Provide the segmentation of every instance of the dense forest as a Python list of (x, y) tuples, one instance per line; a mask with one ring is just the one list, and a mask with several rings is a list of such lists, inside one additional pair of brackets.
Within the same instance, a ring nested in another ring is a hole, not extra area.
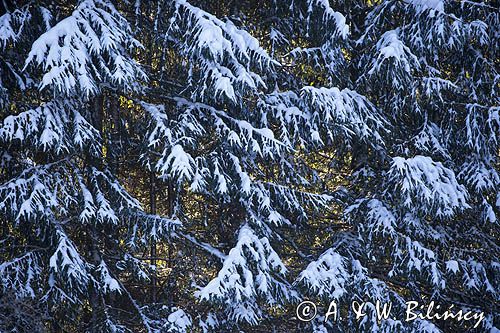
[[(500, 332), (500, 3), (496, 0), (228, 0), (224, 1), (180, 0), (0, 0), (0, 332), (435, 332)], [(439, 304), (444, 310), (481, 313), (482, 319), (462, 320), (423, 316), (407, 321), (408, 302)], [(304, 299), (317, 305), (317, 316), (303, 319), (298, 306)], [(377, 317), (377, 303), (391, 304), (391, 316), (382, 320)], [(364, 303), (364, 316), (359, 316), (350, 308), (353, 301)], [(325, 315), (333, 301), (338, 304), (337, 321)]]

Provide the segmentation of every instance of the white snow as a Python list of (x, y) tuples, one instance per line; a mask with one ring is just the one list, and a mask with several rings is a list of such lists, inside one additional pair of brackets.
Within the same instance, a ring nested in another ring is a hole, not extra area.
[(412, 69), (419, 66), (419, 60), (404, 43), (400, 39), (398, 30), (390, 30), (385, 32), (377, 43), (376, 48), (378, 51), (378, 55), (372, 62), (371, 68), (368, 72), (369, 76), (381, 70), (382, 64), (391, 59), (395, 62), (397, 66), (401, 66), (405, 72), (410, 73)]
[(17, 38), (17, 35), (12, 26), (12, 17), (10, 13), (7, 13), (1, 16), (0, 17), (0, 46), (1, 48), (5, 48), (5, 47), (10, 40), (14, 40), (14, 42)]
[(451, 216), (457, 211), (463, 210), (469, 207), (467, 202), (468, 194), (466, 188), (462, 185), (458, 183), (453, 170), (447, 168), (440, 162), (434, 162), (430, 157), (418, 155), (414, 157), (406, 159), (401, 157), (395, 157), (389, 174), (395, 183), (395, 188), (400, 194), (404, 200), (402, 204), (410, 209), (418, 209), (428, 213), (433, 213), (438, 216)]
[(459, 265), (457, 261), (455, 260), (448, 260), (450, 261), (446, 261), (446, 269), (451, 272), (456, 273), (459, 271)]
[(283, 301), (290, 296), (283, 294), (284, 299), (278, 300), (272, 292), (277, 289), (284, 293), (286, 289), (272, 276), (276, 274), (285, 274), (286, 269), (276, 252), (272, 249), (267, 238), (259, 238), (248, 225), (244, 225), (239, 230), (237, 243), (224, 260), (223, 265), (216, 278), (209, 282), (210, 283), (195, 294), (202, 300), (218, 299), (223, 301), (231, 297), (230, 318), (234, 320), (244, 320), (255, 325), (260, 316), (256, 303), (256, 299), (260, 294), (269, 302)]
[(328, 0), (308, 0), (308, 12), (311, 13), (314, 7), (317, 6), (322, 8), (324, 12), (324, 19), (332, 19), (335, 21), (337, 33), (343, 38), (347, 37), (349, 33), (349, 27), (346, 22), (345, 16), (338, 12), (333, 10), (330, 5)]
[(172, 177), (175, 177), (179, 182), (185, 179), (190, 180), (194, 174), (194, 169), (195, 163), (193, 159), (189, 154), (185, 152), (182, 146), (177, 144), (172, 147), (170, 153), (165, 160), (160, 160), (157, 165), (157, 169), (164, 175), (168, 174)]
[[(134, 80), (145, 79), (145, 74), (134, 60), (122, 55), (123, 49), (127, 49), (131, 44), (136, 45), (136, 41), (131, 38), (129, 32), (129, 27), (126, 22), (113, 6), (101, 0), (86, 0), (81, 2), (69, 17), (65, 18), (49, 29), (34, 42), (25, 62), (25, 68), (32, 62), (43, 65), (44, 75), (39, 88), (50, 86), (63, 93), (70, 94), (76, 87), (89, 96), (97, 92), (97, 83), (102, 81), (129, 87)], [(101, 69), (100, 73), (94, 73), (95, 69)], [(44, 17), (49, 19), (45, 12)]]
[(121, 293), (121, 288), (117, 280), (112, 277), (111, 276), (107, 267), (107, 266), (104, 261), (103, 262), (102, 260), (97, 269), (99, 272), (102, 285), (102, 289), (104, 293), (114, 292), (115, 291), (119, 293)]
[(430, 10), (430, 11), (429, 15), (434, 16), (434, 11), (440, 12), (444, 12), (444, 4), (443, 0), (406, 0), (404, 1), (411, 4), (420, 12), (424, 12), (422, 11)]
[[(189, 332), (189, 328), (192, 326), (192, 322), (190, 317), (184, 310), (180, 309), (176, 309), (175, 311), (170, 314), (169, 315), (167, 319), (170, 323), (172, 327), (173, 331), (181, 333), (182, 332)], [(170, 329), (169, 332), (171, 331)]]
[[(198, 89), (202, 94), (210, 86), (215, 92), (214, 96), (207, 96), (212, 98), (224, 95), (235, 104), (242, 94), (241, 89), (247, 89), (254, 90), (258, 87), (265, 87), (264, 80), (257, 73), (250, 69), (250, 64), (262, 69), (279, 64), (268, 55), (266, 51), (260, 46), (257, 39), (244, 30), (237, 27), (227, 18), (224, 22), (211, 14), (195, 6), (184, 0), (175, 1), (176, 12), (171, 21), (169, 30), (178, 33), (181, 37), (179, 48), (181, 52), (187, 55), (193, 62), (198, 63), (203, 72), (202, 78)], [(186, 31), (191, 31), (187, 35)]]
[(324, 296), (338, 300), (346, 293), (346, 285), (350, 277), (350, 275), (345, 266), (345, 259), (332, 249), (329, 249), (320, 256), (316, 261), (312, 261), (300, 274), (297, 281), (304, 284), (316, 294), (320, 296)]

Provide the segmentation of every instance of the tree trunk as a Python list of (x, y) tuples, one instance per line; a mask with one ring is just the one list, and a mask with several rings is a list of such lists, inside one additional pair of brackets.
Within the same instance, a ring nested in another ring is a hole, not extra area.
[[(151, 284), (151, 299), (153, 303), (157, 303), (157, 284), (156, 255), (157, 257), (156, 239), (152, 237), (151, 240), (151, 250), (150, 248), (151, 265), (155, 268), (152, 275)], [(152, 215), (156, 215), (156, 196), (155, 179), (155, 175), (154, 171), (150, 171), (150, 199), (149, 197), (150, 203), (150, 212)]]

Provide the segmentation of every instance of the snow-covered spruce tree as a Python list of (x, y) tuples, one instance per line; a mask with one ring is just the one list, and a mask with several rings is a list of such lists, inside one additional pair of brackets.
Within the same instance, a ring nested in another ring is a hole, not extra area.
[[(184, 239), (211, 254), (207, 259), (208, 265), (222, 261), (222, 268), (209, 283), (202, 275), (206, 269), (192, 267), (196, 274), (183, 283), (202, 285), (194, 295), (204, 303), (212, 304), (208, 311), (200, 307), (193, 322), (204, 330), (226, 331), (237, 327), (252, 330), (251, 326), (268, 319), (274, 329), (283, 329), (284, 323), (271, 320), (284, 304), (296, 301), (299, 297), (281, 257), (288, 257), (287, 251), (297, 251), (296, 243), (308, 221), (328, 203), (330, 196), (316, 194), (321, 179), (311, 166), (305, 153), (319, 147), (334, 145), (338, 147), (337, 155), (345, 154), (354, 145), (368, 146), (377, 151), (383, 146), (382, 135), (388, 125), (376, 108), (363, 96), (347, 87), (346, 81), (334, 76), (346, 68), (340, 45), (345, 45), (348, 29), (343, 15), (335, 11), (325, 1), (282, 4), (266, 3), (266, 8), (283, 18), (284, 23), (264, 28), (276, 41), (268, 53), (255, 37), (228, 18), (221, 19), (186, 1), (158, 3), (153, 12), (154, 21), (150, 22), (157, 40), (151, 43), (162, 48), (154, 79), (159, 86), (152, 85), (144, 99), (135, 101), (145, 110), (147, 123), (142, 159), (145, 166), (175, 188), (168, 191), (169, 200), (173, 203), (172, 216), (181, 220), (190, 233), (181, 233)], [(290, 73), (276, 55), (288, 53), (293, 61), (325, 72), (320, 79), (327, 87), (308, 86), (308, 75), (295, 70)], [(288, 50), (297, 31), (304, 36), (311, 34), (310, 40)], [(192, 247), (180, 247), (188, 253), (193, 253)], [(174, 266), (180, 270), (187, 270), (184, 266)], [(294, 21), (285, 21), (291, 14)], [(300, 21), (307, 15), (307, 22)]]
[(106, 141), (107, 133), (103, 124), (106, 120), (105, 104), (123, 91), (132, 91), (146, 76), (130, 54), (139, 44), (132, 36), (129, 24), (110, 2), (103, 0), (85, 0), (67, 3), (59, 8), (49, 1), (45, 3), (17, 3), (0, 17), (0, 36), (2, 79), (2, 121), (0, 127), (1, 162), (0, 209), (0, 242), (0, 330), (22, 332), (65, 331), (119, 332), (150, 325), (138, 304), (124, 285), (124, 279), (148, 278), (143, 263), (134, 258), (131, 249), (142, 241), (149, 241), (152, 229), (157, 237), (168, 238), (178, 222), (144, 214), (138, 201), (130, 196), (107, 165), (104, 154), (112, 153)]
[[(197, 232), (196, 239), (186, 238), (199, 244), (209, 243), (228, 255), (216, 251), (213, 259), (222, 260), (222, 268), (213, 280), (195, 294), (202, 300), (215, 304), (211, 312), (198, 314), (197, 325), (216, 326), (215, 330), (223, 330), (239, 324), (256, 324), (267, 315), (268, 306), (280, 306), (296, 296), (286, 279), (286, 267), (272, 246), (280, 237), (273, 229), (281, 225), (290, 224), (290, 217), (306, 216), (305, 202), (322, 205), (327, 201), (323, 196), (304, 192), (293, 186), (295, 179), (281, 180), (277, 175), (292, 175), (293, 169), (300, 162), (292, 157), (293, 146), (286, 141), (288, 134), (281, 138), (267, 125), (268, 118), (259, 112), (251, 112), (273, 84), (274, 73), (280, 65), (259, 44), (257, 39), (227, 19), (223, 20), (185, 1), (175, 1), (162, 10), (170, 14), (163, 27), (166, 36), (165, 47), (176, 52), (166, 56), (184, 59), (179, 67), (178, 88), (172, 93), (166, 91), (164, 104), (142, 103), (150, 122), (146, 145), (150, 146), (143, 157), (147, 165), (175, 187), (175, 206), (172, 213), (183, 221), (184, 225), (194, 230), (205, 224), (205, 232)], [(192, 210), (201, 199), (212, 208), (193, 215)], [(201, 283), (198, 278), (189, 283)], [(308, 186), (304, 177), (302, 184)]]
[[(487, 316), (477, 331), (494, 331), (498, 328), (499, 272), (498, 256), (499, 182), (499, 84), (498, 77), (499, 19), (495, 2), (402, 0), (379, 1), (275, 0), (264, 1), (134, 0), (81, 1), (1, 2), (8, 9), (0, 16), (0, 185), (0, 331), (21, 331), (244, 332), (459, 332), (471, 327), (444, 321), (404, 321), (404, 302), (413, 299), (425, 304), (432, 300), (466, 310), (485, 311)], [(294, 306), (304, 297), (318, 302), (320, 316), (308, 324), (296, 320)], [(323, 322), (327, 304), (334, 299), (344, 306), (342, 320)], [(391, 319), (376, 321), (374, 301), (393, 302)], [(346, 309), (352, 300), (365, 300), (367, 316), (358, 321)], [(147, 215), (135, 197), (150, 209)]]
[[(344, 3), (335, 5), (326, 17), (338, 18), (338, 11), (350, 6), (351, 41), (341, 49), (350, 61), (345, 65), (351, 78), (339, 82), (369, 99), (388, 124), (383, 134), (385, 145), (364, 145), (344, 139), (339, 148), (330, 142), (325, 145), (332, 153), (347, 148), (351, 157), (349, 185), (346, 198), (345, 220), (350, 224), (346, 229), (342, 222), (332, 239), (333, 244), (300, 274), (296, 283), (308, 290), (310, 296), (347, 303), (354, 298), (368, 300), (368, 316), (357, 322), (351, 315), (336, 324), (312, 322), (316, 330), (350, 331), (354, 327), (361, 331), (455, 331), (467, 328), (456, 323), (415, 321), (410, 323), (404, 322), (405, 301), (410, 299), (425, 303), (432, 299), (444, 304), (453, 304), (464, 310), (485, 311), (487, 318), (477, 330), (496, 330), (498, 315), (494, 305), (498, 300), (498, 211), (499, 207), (498, 148), (499, 125), (498, 104), (498, 14), (493, 5), (486, 4), (432, 1), (388, 1), (372, 4)], [(304, 38), (306, 44), (290, 51), (293, 64), (299, 54), (317, 54), (300, 59), (301, 70), (308, 64), (325, 75), (312, 79), (317, 84), (335, 84), (339, 73), (320, 65), (325, 58), (334, 50), (310, 28)], [(285, 38), (287, 32), (293, 36), (301, 29), (285, 20), (279, 20), (270, 30), (282, 46), (298, 44), (295, 40)], [(373, 300), (392, 301), (397, 320), (376, 321)], [(304, 110), (304, 106), (288, 92), (282, 92), (279, 105)], [(331, 102), (316, 95), (317, 109), (338, 110), (338, 97)], [(351, 124), (369, 125), (366, 121), (349, 120)], [(344, 57), (337, 53), (336, 64)], [(308, 24), (310, 16), (303, 15)], [(314, 12), (309, 6), (307, 13)]]
[[(359, 293), (359, 281), (355, 278), (359, 261), (387, 299), (393, 300), (393, 312), (403, 309), (402, 303), (409, 299), (427, 303), (431, 300), (465, 310), (484, 311), (487, 316), (477, 331), (495, 331), (498, 326), (498, 312), (494, 306), (499, 301), (498, 241), (499, 207), (498, 144), (499, 130), (498, 13), (493, 4), (452, 1), (384, 1), (367, 8), (364, 29), (353, 36), (353, 67), (357, 69), (353, 78), (356, 91), (368, 97), (393, 125), (385, 140), (387, 153), (380, 161), (369, 150), (362, 160), (353, 172), (349, 193), (354, 201), (344, 212), (352, 228), (300, 275), (299, 282), (309, 287), (314, 292), (331, 292), (344, 285), (347, 292), (372, 301), (376, 286), (366, 293)], [(360, 322), (362, 330), (401, 331), (459, 331), (469, 329), (472, 325), (436, 321), (433, 326), (423, 322), (406, 323), (391, 320), (380, 323), (367, 319)], [(352, 231), (358, 236), (357, 240), (352, 239)], [(352, 277), (346, 279), (345, 270)]]

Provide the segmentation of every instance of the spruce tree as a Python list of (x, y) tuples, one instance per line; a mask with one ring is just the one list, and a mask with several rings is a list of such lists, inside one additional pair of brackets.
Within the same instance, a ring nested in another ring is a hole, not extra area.
[(136, 233), (149, 232), (153, 223), (159, 236), (168, 236), (177, 222), (144, 213), (139, 202), (129, 194), (106, 163), (104, 154), (109, 154), (104, 123), (106, 119), (105, 104), (120, 93), (134, 90), (146, 77), (141, 67), (132, 57), (131, 52), (141, 44), (131, 36), (131, 28), (121, 13), (107, 0), (88, 0), (69, 4), (70, 11), (56, 22), (48, 8), (30, 3), (16, 9), (7, 8), (7, 13), (2, 16), (2, 69), (9, 80), (3, 89), (2, 103), (9, 112), (4, 118), (0, 130), (2, 149), (2, 184), (0, 188), (0, 210), (2, 214), (2, 261), (0, 273), (2, 283), (1, 330), (35, 332), (48, 327), (54, 331), (66, 330), (104, 332), (128, 331), (135, 326), (125, 314), (141, 318), (145, 327), (149, 325), (139, 306), (121, 281), (120, 276), (145, 278), (145, 265), (134, 257), (132, 250), (136, 241), (133, 237)]
[[(0, 31), (0, 331), (37, 332), (456, 332), (470, 329), (485, 332), (498, 331), (500, 179), (499, 34), (500, 20), (496, 1), (407, 0), (359, 1), (294, 0), (238, 1), (158, 0), (152, 1), (66, 0), (30, 2), (1, 1)], [(486, 313), (480, 325), (428, 319), (405, 321), (406, 304), (409, 300)], [(294, 308), (305, 298), (318, 304), (318, 316), (310, 322), (299, 321)], [(392, 304), (390, 318), (377, 320), (377, 302)], [(324, 320), (331, 300), (340, 306), (339, 320)], [(365, 302), (366, 317), (359, 319), (349, 307), (352, 301)]]

